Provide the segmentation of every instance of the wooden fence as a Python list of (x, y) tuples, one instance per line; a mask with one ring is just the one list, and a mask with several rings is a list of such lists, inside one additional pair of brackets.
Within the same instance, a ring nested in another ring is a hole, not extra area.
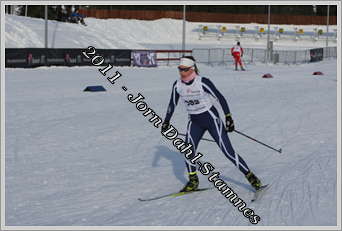
[[(162, 18), (182, 19), (182, 11), (165, 11), (147, 10), (143, 11), (135, 10), (117, 10), (83, 9), (79, 9), (80, 13), (88, 17), (93, 17), (102, 19), (113, 18), (129, 19), (148, 20), (154, 20)], [(187, 21), (196, 22), (206, 22), (229, 23), (252, 23), (267, 24), (267, 14), (235, 14), (221, 13), (199, 12), (187, 12), (186, 19)], [(271, 14), (271, 24), (282, 24), (305, 25), (326, 25), (327, 20), (327, 16), (316, 16), (294, 15)], [(337, 25), (337, 16), (329, 16), (329, 25)]]

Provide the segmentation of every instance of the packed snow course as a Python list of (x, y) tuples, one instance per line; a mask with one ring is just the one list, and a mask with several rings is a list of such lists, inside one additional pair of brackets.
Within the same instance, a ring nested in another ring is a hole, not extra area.
[[(118, 71), (123, 75), (113, 85), (94, 67), (43, 67), (32, 69), (5, 69), (6, 179), (6, 225), (15, 226), (219, 226), (253, 226), (217, 189), (176, 197), (147, 202), (141, 202), (136, 199), (157, 196), (180, 190), (187, 181), (184, 156), (136, 108), (127, 98), (127, 94), (144, 95), (146, 104), (163, 118), (169, 101), (173, 82), (179, 77), (176, 67), (141, 68), (131, 67), (115, 67), (112, 71)], [(282, 150), (280, 154), (233, 132), (229, 134), (233, 146), (263, 183), (270, 183), (271, 187), (260, 201), (250, 203), (253, 193), (251, 187), (245, 178), (223, 154), (215, 143), (202, 141), (197, 150), (203, 154), (202, 161), (212, 163), (222, 178), (262, 219), (257, 226), (334, 226), (337, 221), (336, 208), (337, 98), (337, 61), (332, 59), (316, 63), (297, 65), (282, 65), (250, 64), (246, 72), (234, 71), (232, 66), (213, 66), (199, 65), (201, 75), (210, 78), (227, 99), (237, 129), (264, 142)], [(122, 40), (124, 44), (116, 43), (120, 37), (112, 37), (113, 41), (105, 43), (106, 38), (92, 37), (92, 45), (80, 32), (78, 40), (66, 30), (63, 37), (56, 37), (55, 44), (62, 47), (86, 47), (90, 45), (109, 48), (126, 48), (135, 47), (140, 38), (130, 31), (126, 31), (126, 37), (136, 42), (129, 45), (127, 40)], [(12, 42), (8, 38), (8, 30), (14, 31), (15, 25), (28, 36), (33, 35), (30, 23), (38, 19), (27, 22), (19, 16), (6, 16), (6, 46), (32, 46), (40, 40), (39, 36), (23, 41), (23, 36), (12, 34)], [(180, 101), (170, 123), (184, 134), (188, 118), (185, 108)], [(95, 93), (83, 92), (84, 87), (91, 85), (103, 85), (108, 91)], [(206, 177), (199, 173), (200, 187), (213, 186)], [(162, 30), (154, 35), (164, 37), (163, 33), (169, 33), (171, 29), (162, 25), (152, 30)], [(66, 24), (66, 27), (87, 31), (92, 27), (84, 28), (80, 25)], [(275, 77), (270, 79), (260, 78), (264, 73), (270, 73)], [(140, 21), (125, 20), (139, 27)], [(324, 72), (322, 76), (311, 75), (316, 71)], [(87, 19), (90, 26), (99, 20)], [(105, 25), (98, 23), (98, 27), (109, 28)], [(127, 87), (127, 91), (122, 91), (122, 86)], [(169, 20), (158, 20), (161, 24)], [(118, 27), (117, 34), (124, 28)], [(204, 138), (212, 138), (206, 133)]]
[[(178, 75), (175, 67), (145, 68), (117, 68), (123, 75), (112, 85), (93, 67), (71, 68), (55, 67), (34, 69), (6, 69), (6, 225), (126, 225), (213, 226), (252, 225), (218, 191), (214, 190), (179, 197), (144, 203), (136, 198), (156, 196), (179, 190), (187, 181), (184, 158), (168, 140), (127, 99), (127, 94), (144, 94), (146, 103), (159, 115), (164, 116), (171, 92), (171, 87)], [(336, 225), (336, 83), (336, 60), (295, 66), (270, 65), (252, 65), (247, 72), (234, 72), (232, 68), (200, 66), (201, 74), (210, 78), (228, 100), (237, 129), (283, 150), (282, 155), (234, 133), (229, 135), (235, 149), (264, 183), (273, 184), (261, 201), (247, 204), (262, 218), (258, 225)], [(204, 155), (201, 160), (212, 163), (221, 174), (221, 178), (243, 199), (248, 202), (252, 195), (252, 190), (245, 178), (221, 152), (215, 143), (202, 141), (197, 149)], [(179, 103), (171, 122), (179, 131), (184, 133), (187, 121), (186, 109)], [(108, 91), (103, 93), (86, 93), (82, 90), (89, 85), (103, 85)], [(204, 176), (200, 174), (200, 187), (213, 185)], [(266, 70), (274, 75), (273, 79), (260, 78)], [(317, 69), (323, 72), (324, 76), (312, 76)], [(125, 86), (129, 89), (125, 93), (120, 86)], [(206, 133), (205, 138), (212, 138)]]

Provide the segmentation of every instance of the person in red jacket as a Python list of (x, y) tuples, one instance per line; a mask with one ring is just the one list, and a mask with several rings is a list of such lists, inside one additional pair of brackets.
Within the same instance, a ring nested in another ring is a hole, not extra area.
[(238, 43), (232, 47), (231, 50), (231, 54), (233, 57), (235, 61), (235, 70), (238, 70), (238, 64), (239, 64), (242, 71), (244, 71), (245, 70), (243, 66), (241, 60), (242, 55), (243, 57), (243, 49), (240, 45), (240, 42), (236, 42)]

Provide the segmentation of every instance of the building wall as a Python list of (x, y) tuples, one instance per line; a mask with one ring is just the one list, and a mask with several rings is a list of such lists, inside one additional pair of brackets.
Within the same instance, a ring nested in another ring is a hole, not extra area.
[[(84, 9), (80, 9), (80, 13), (88, 17), (93, 17), (102, 19), (111, 18), (133, 19), (144, 20), (154, 20), (162, 18), (182, 19), (182, 11), (165, 11), (147, 10), (143, 11), (135, 10), (118, 10)], [(267, 24), (267, 14), (233, 14), (221, 13), (199, 12), (187, 12), (186, 19), (187, 21), (196, 22), (207, 22), (230, 23), (254, 23)], [(326, 25), (327, 21), (327, 16), (317, 16), (295, 15), (271, 14), (271, 24), (282, 24), (305, 25)], [(329, 16), (329, 25), (337, 25), (337, 16)]]

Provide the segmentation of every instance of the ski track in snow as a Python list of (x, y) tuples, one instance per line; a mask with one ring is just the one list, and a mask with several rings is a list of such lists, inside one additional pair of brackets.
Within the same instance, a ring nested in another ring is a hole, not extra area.
[[(215, 189), (200, 193), (148, 202), (140, 202), (136, 198), (155, 196), (180, 190), (186, 181), (186, 172), (183, 159), (170, 142), (160, 135), (160, 129), (155, 128), (125, 97), (129, 93), (135, 95), (139, 92), (145, 96), (145, 101), (159, 116), (164, 117), (171, 91), (172, 84), (177, 78), (176, 67), (142, 68), (117, 68), (123, 76), (112, 86), (99, 73), (96, 67), (69, 68), (57, 67), (33, 69), (6, 69), (6, 225), (47, 225), (166, 226), (248, 226), (252, 224)], [(271, 187), (261, 200), (254, 203), (249, 202), (252, 196), (251, 188), (245, 178), (219, 150), (216, 144), (202, 141), (197, 149), (204, 154), (203, 160), (212, 163), (221, 174), (221, 178), (262, 218), (260, 225), (336, 225), (336, 81), (336, 59), (313, 64), (297, 65), (249, 65), (248, 72), (235, 72), (229, 66), (211, 67), (204, 65), (199, 66), (202, 75), (210, 78), (227, 99), (237, 128), (249, 135), (283, 150), (281, 155), (234, 133), (229, 135), (235, 149), (264, 183), (270, 183)], [(180, 101), (171, 122), (179, 131), (184, 132), (188, 117)], [(86, 93), (82, 90), (89, 85), (102, 85), (108, 90), (104, 93)], [(205, 176), (200, 175), (200, 187), (212, 186)], [(261, 79), (266, 70), (273, 75), (274, 79)], [(325, 76), (312, 76), (315, 70), (321, 70)], [(128, 92), (124, 93), (121, 89), (122, 84), (128, 87)], [(212, 138), (206, 133), (205, 138)]]

